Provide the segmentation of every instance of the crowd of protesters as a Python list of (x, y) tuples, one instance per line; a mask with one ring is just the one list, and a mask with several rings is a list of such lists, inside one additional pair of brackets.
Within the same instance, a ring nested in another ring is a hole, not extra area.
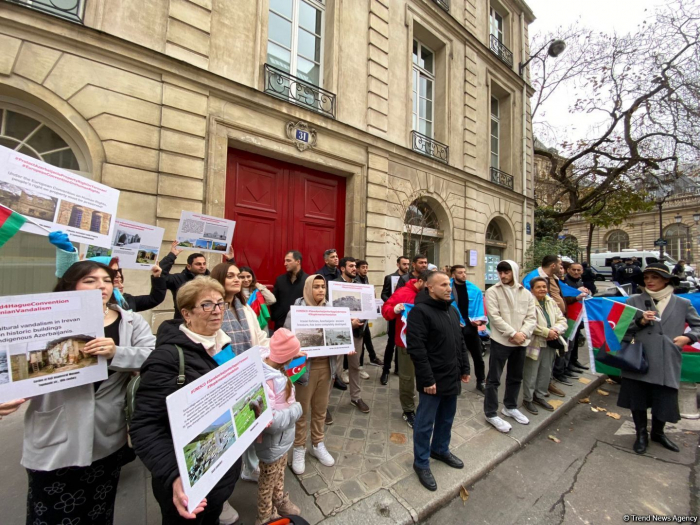
[[(363, 369), (365, 349), (368, 363), (382, 368), (379, 383), (386, 386), (392, 367), (399, 378), (399, 400), (403, 419), (413, 432), (415, 474), (427, 490), (438, 489), (430, 467), (431, 458), (458, 469), (465, 465), (449, 450), (458, 397), (474, 373), (475, 390), (483, 395), (484, 419), (501, 433), (511, 431), (511, 421), (527, 426), (529, 419), (519, 410), (518, 399), (523, 387), (523, 409), (532, 414), (554, 410), (548, 396), (566, 396), (561, 388), (589, 368), (578, 360), (579, 334), (565, 340), (567, 305), (595, 292), (589, 267), (578, 263), (563, 264), (557, 255), (549, 255), (522, 283), (518, 263), (504, 259), (496, 265), (499, 281), (484, 293), (467, 279), (467, 268), (460, 264), (438, 270), (421, 254), (396, 258), (397, 271), (383, 278), (381, 315), (387, 320), (387, 345), (381, 360), (375, 351), (367, 320), (351, 318), (353, 350), (347, 355), (308, 358), (307, 372), (293, 385), (283, 368), (301, 354), (300, 343), (291, 330), (291, 305), (326, 308), (329, 282), (368, 284), (369, 262), (325, 250), (324, 266), (309, 276), (302, 269), (303, 254), (293, 249), (284, 255), (285, 272), (277, 278), (271, 290), (257, 281), (254, 268), (236, 265), (232, 249), (210, 272), (203, 253), (190, 254), (181, 273), (170, 273), (181, 251), (174, 242), (169, 253), (152, 269), (150, 293), (141, 296), (124, 293), (124, 277), (117, 258), (101, 257), (82, 260), (64, 232), (52, 232), (48, 239), (56, 248), (56, 291), (100, 289), (104, 308), (104, 336), (86, 343), (85, 353), (107, 357), (109, 374), (105, 381), (30, 398), (27, 402), (22, 463), (28, 474), (27, 523), (61, 523), (68, 519), (112, 524), (120, 469), (137, 455), (152, 475), (152, 489), (165, 523), (232, 524), (239, 516), (229, 502), (239, 478), (258, 483), (258, 524), (301, 512), (284, 491), (284, 476), (290, 449), (292, 472), (304, 475), (309, 434), (312, 456), (325, 467), (336, 462), (324, 445), (325, 427), (334, 423), (328, 400), (333, 387), (349, 391), (350, 404), (365, 414), (372, 409), (362, 400), (362, 382), (370, 377)], [(273, 416), (271, 424), (190, 514), (180, 477), (165, 402), (165, 397), (254, 346), (261, 347), (266, 389)], [(678, 398), (682, 346), (700, 339), (700, 318), (690, 302), (673, 294), (683, 268), (671, 272), (662, 264), (650, 264), (643, 270), (631, 261), (614, 269), (619, 278), (644, 290), (628, 302), (640, 310), (628, 331), (646, 350), (650, 369), (645, 373), (623, 373), (618, 404), (631, 410), (636, 429), (635, 452), (644, 453), (650, 439), (673, 451), (679, 448), (664, 433), (664, 423), (679, 421)], [(139, 313), (163, 303), (168, 289), (172, 295), (175, 317), (160, 324), (156, 337)], [(137, 371), (141, 377), (128, 433), (123, 411), (127, 383)], [(257, 290), (270, 310), (271, 325), (262, 327), (248, 300)], [(0, 419), (24, 405), (25, 399), (0, 404)], [(490, 333), (489, 367), (486, 371), (482, 336), (488, 322)], [(562, 283), (581, 292), (578, 297), (564, 297)], [(498, 390), (505, 370), (505, 386), (500, 415)], [(81, 505), (61, 505), (67, 493)], [(647, 408), (652, 410), (651, 434), (647, 429)], [(184, 375), (179, 369), (184, 356)]]

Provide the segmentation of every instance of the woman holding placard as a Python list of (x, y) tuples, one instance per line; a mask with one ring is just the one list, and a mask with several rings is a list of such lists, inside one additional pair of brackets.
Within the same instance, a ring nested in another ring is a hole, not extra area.
[(26, 413), (22, 464), (27, 470), (29, 482), (27, 509), (27, 523), (76, 523), (91, 522), (112, 523), (116, 490), (121, 468), (129, 454), (124, 409), (126, 387), (133, 371), (138, 371), (155, 346), (155, 340), (150, 327), (142, 317), (116, 305), (113, 290), (113, 270), (102, 264), (90, 261), (74, 263), (55, 286), (54, 292), (97, 289), (101, 291), (104, 311), (104, 337), (92, 339), (84, 346), (83, 353), (108, 358), (108, 379), (97, 383), (80, 386), (31, 398)]
[(224, 504), (231, 495), (240, 474), (241, 460), (237, 461), (226, 473), (191, 514), (187, 509), (187, 501), (178, 467), (166, 405), (166, 397), (182, 387), (178, 383), (180, 349), (184, 356), (185, 384), (192, 382), (231, 358), (231, 339), (221, 328), (228, 305), (224, 288), (216, 279), (201, 275), (183, 285), (178, 291), (177, 301), (183, 318), (165, 321), (158, 330), (156, 349), (142, 366), (140, 385), (136, 395), (135, 408), (130, 434), (135, 451), (152, 474), (152, 486), (155, 497), (161, 508), (163, 522), (170, 525), (185, 524), (218, 524)]

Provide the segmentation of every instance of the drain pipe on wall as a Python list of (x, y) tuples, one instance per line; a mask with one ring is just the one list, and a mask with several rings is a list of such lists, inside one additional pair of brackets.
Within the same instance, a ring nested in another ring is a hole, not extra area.
[[(525, 262), (525, 257), (527, 237), (528, 205), (527, 207), (527, 140), (526, 131), (527, 109), (527, 82), (523, 73), (522, 103), (522, 188), (523, 198), (522, 221), (522, 266)], [(526, 46), (525, 37), (525, 26), (524, 13), (520, 13), (520, 20), (521, 49), (520, 53), (521, 63), (524, 63)]]

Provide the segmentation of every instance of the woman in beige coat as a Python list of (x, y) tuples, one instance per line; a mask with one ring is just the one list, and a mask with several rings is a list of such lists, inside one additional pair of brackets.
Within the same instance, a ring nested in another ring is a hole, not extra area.
[(558, 350), (549, 345), (560, 343), (566, 349), (566, 343), (560, 335), (567, 330), (567, 321), (557, 304), (547, 293), (547, 281), (541, 277), (535, 277), (530, 281), (531, 291), (537, 302), (536, 309), (537, 323), (530, 343), (527, 349), (523, 375), (523, 407), (529, 412), (536, 415), (538, 411), (536, 404), (548, 411), (555, 410), (545, 399), (552, 373), (552, 366)]

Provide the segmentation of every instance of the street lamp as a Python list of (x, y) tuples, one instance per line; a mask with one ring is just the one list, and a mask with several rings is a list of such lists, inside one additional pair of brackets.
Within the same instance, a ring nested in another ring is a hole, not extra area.
[(559, 39), (553, 39), (548, 42), (540, 49), (536, 53), (532, 54), (528, 60), (524, 63), (519, 63), (519, 75), (522, 76), (524, 70), (528, 63), (536, 57), (548, 46), (548, 55), (554, 58), (558, 56), (563, 53), (566, 48), (566, 44), (563, 40)]
[(682, 217), (681, 215), (677, 215), (673, 218), (675, 219), (675, 223), (680, 224), (682, 221)]

